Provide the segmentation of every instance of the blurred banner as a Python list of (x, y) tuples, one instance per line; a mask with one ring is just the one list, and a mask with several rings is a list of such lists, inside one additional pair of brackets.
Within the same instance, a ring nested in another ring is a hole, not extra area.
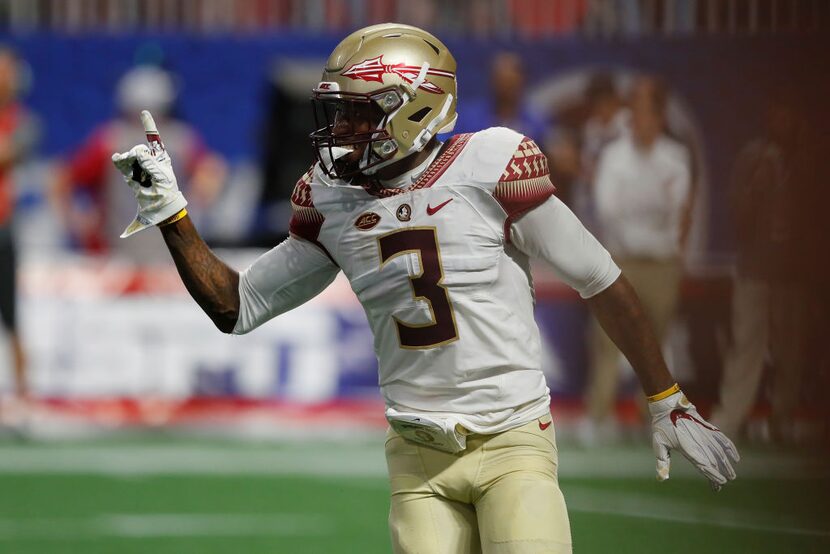
[[(305, 305), (278, 317), (244, 337), (221, 334), (185, 292), (172, 264), (138, 268), (110, 259), (70, 256), (60, 259), (28, 262), (22, 271), (22, 331), (28, 343), (33, 391), (39, 397), (73, 399), (130, 398), (235, 398), (284, 401), (292, 403), (319, 403), (342, 399), (378, 399), (376, 358), (366, 317), (342, 274), (324, 293)], [(585, 332), (589, 314), (577, 295), (540, 267), (536, 272), (537, 304), (536, 316), (544, 339), (543, 366), (554, 398), (579, 398), (586, 378)], [(703, 380), (717, 367), (693, 367), (710, 345), (699, 343), (690, 358), (688, 329), (700, 318), (712, 322), (716, 315), (687, 313), (670, 338), (668, 352), (680, 376), (694, 375)], [(221, 254), (239, 268), (254, 259), (256, 253), (235, 251)], [(690, 303), (701, 311), (701, 297), (689, 286)], [(628, 390), (636, 388), (634, 377), (629, 373)]]
[(319, 298), (245, 336), (227, 336), (219, 332), (185, 292), (172, 266), (137, 268), (111, 260), (69, 257), (61, 262), (36, 263), (23, 270), (23, 334), (28, 338), (34, 391), (40, 396), (77, 398), (158, 396), (167, 398), (218, 397), (275, 398), (303, 402), (320, 402), (340, 396), (376, 395), (376, 364), (365, 316), (342, 278)]

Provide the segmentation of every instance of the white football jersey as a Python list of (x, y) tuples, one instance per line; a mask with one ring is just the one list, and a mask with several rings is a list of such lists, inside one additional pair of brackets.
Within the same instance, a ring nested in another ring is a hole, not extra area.
[(315, 165), (298, 183), (292, 196), (291, 238), (260, 258), (240, 276), (240, 314), (234, 333), (244, 333), (315, 295), (329, 284), (339, 270), (343, 270), (367, 315), (379, 363), (379, 384), (389, 412), (393, 411), (451, 416), (472, 432), (495, 433), (521, 425), (548, 413), (550, 397), (541, 368), (541, 342), (533, 314), (533, 292), (527, 254), (549, 261), (562, 278), (586, 297), (605, 289), (620, 273), (606, 251), (553, 194), (546, 158), (532, 140), (503, 127), (452, 137), (413, 184), (399, 188), (361, 187), (328, 177)]
[(505, 231), (511, 218), (545, 201), (554, 191), (548, 175), (547, 161), (533, 141), (507, 129), (498, 128), (453, 137), (426, 171), (410, 186), (397, 189), (367, 189), (328, 178), (316, 165), (298, 184), (292, 199), (295, 211), (290, 232), (320, 245), (347, 276), (368, 317), (380, 366), (379, 385), (388, 406), (401, 411), (454, 413), (470, 430), (494, 432), (542, 415), (549, 409), (548, 391), (540, 366), (540, 336), (533, 317), (533, 296), (528, 270), (508, 253)]

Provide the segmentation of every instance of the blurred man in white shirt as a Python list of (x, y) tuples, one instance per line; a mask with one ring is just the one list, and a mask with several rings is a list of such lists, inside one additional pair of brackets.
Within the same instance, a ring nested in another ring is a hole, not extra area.
[(618, 90), (615, 77), (607, 73), (597, 73), (591, 77), (583, 94), (589, 110), (589, 115), (581, 130), (581, 186), (575, 191), (573, 199), (574, 211), (592, 232), (598, 231), (594, 185), (596, 181), (600, 156), (609, 144), (629, 132), (629, 113)]
[[(690, 202), (691, 176), (689, 153), (683, 145), (666, 135), (664, 128), (667, 94), (663, 85), (655, 79), (641, 78), (632, 87), (630, 99), (631, 132), (621, 136), (606, 147), (600, 156), (595, 185), (596, 214), (603, 242), (637, 291), (661, 341), (675, 312), (682, 269), (680, 260), (685, 221), (684, 214)], [(592, 367), (587, 393), (587, 404), (591, 421), (596, 426), (605, 426), (614, 405), (618, 380), (619, 351), (598, 325), (593, 330), (591, 363)]]

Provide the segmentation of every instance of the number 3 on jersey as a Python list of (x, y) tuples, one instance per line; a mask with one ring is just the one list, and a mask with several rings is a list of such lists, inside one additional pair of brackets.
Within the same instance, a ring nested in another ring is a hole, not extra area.
[(383, 236), (378, 239), (381, 264), (381, 269), (390, 260), (402, 254), (413, 253), (418, 255), (421, 274), (409, 277), (413, 298), (426, 301), (429, 306), (433, 322), (424, 324), (412, 324), (404, 322), (393, 316), (397, 329), (401, 348), (409, 349), (429, 349), (455, 341), (458, 337), (454, 314), (446, 289), (442, 284), (444, 275), (439, 253), (436, 228), (431, 227), (403, 229)]

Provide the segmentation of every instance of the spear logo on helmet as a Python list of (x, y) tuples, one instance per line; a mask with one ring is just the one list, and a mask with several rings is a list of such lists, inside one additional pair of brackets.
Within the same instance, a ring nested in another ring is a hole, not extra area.
[[(388, 74), (395, 74), (411, 85), (418, 76), (421, 70), (421, 66), (407, 65), (401, 63), (389, 65), (383, 63), (382, 55), (353, 65), (340, 74), (355, 80), (383, 83), (383, 75)], [(428, 80), (424, 80), (418, 87), (430, 93), (443, 94), (444, 90)], [(455, 73), (438, 69), (429, 68), (425, 74), (455, 79)]]

